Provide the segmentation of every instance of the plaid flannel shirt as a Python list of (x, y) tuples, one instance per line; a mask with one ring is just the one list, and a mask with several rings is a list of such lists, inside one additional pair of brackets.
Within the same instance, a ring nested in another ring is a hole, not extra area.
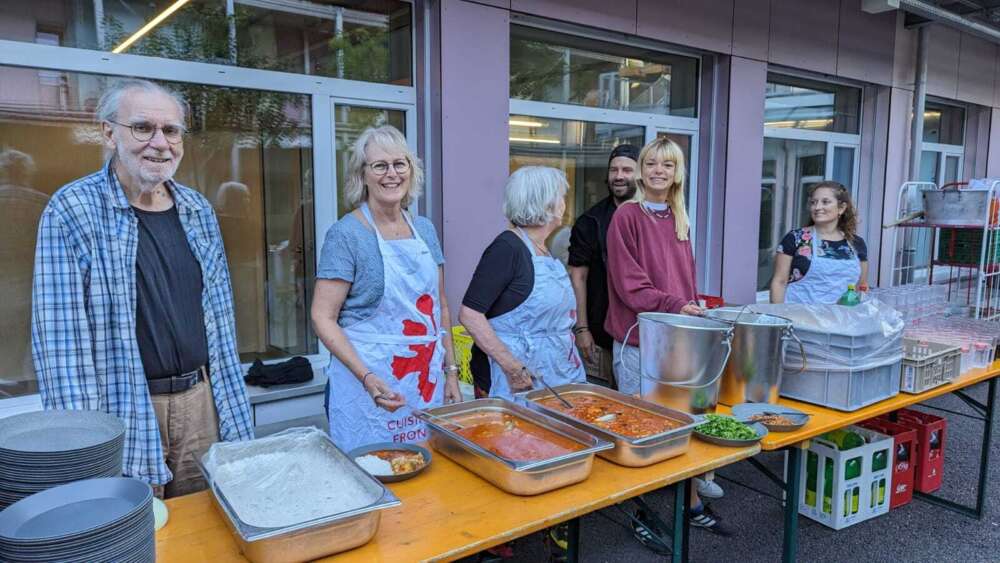
[[(173, 478), (164, 461), (164, 454), (136, 338), (136, 258), (138, 242), (137, 219), (108, 162), (100, 171), (66, 185), (53, 196), (44, 211), (39, 224), (33, 283), (32, 322), (32, 353), (43, 405), (48, 409), (98, 409), (118, 416), (126, 426), (123, 473), (152, 484), (165, 484)], [(219, 420), (221, 440), (229, 441), (253, 439), (253, 423), (236, 347), (234, 314), (229, 271), (217, 219), (209, 202), (194, 190), (169, 181), (169, 186), (191, 249), (201, 266), (203, 285), (202, 303), (209, 355), (210, 378)]]

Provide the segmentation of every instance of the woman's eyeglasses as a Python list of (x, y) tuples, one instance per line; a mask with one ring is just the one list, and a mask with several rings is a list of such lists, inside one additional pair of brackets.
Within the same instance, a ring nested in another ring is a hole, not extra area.
[(366, 164), (375, 176), (382, 176), (388, 173), (390, 165), (397, 174), (406, 174), (410, 169), (410, 163), (408, 159), (400, 159), (392, 162), (391, 164), (385, 161), (378, 161)]

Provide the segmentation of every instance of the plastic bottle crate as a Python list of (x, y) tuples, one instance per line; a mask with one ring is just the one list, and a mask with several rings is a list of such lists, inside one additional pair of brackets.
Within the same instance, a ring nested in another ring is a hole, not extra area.
[[(889, 493), (892, 489), (892, 472), (888, 463), (893, 449), (893, 438), (861, 427), (853, 426), (844, 429), (859, 433), (869, 443), (841, 452), (834, 443), (821, 437), (812, 440), (810, 448), (801, 452), (803, 470), (800, 479), (799, 513), (836, 530), (841, 529), (889, 512), (890, 503)], [(847, 479), (848, 463), (860, 465), (858, 477)], [(831, 494), (827, 503), (827, 464), (831, 464), (830, 475), (832, 479)], [(884, 467), (875, 470), (876, 455), (880, 458)]]
[(900, 360), (895, 362), (862, 370), (808, 369), (799, 373), (796, 364), (787, 362), (783, 372), (779, 392), (782, 396), (843, 411), (852, 411), (897, 395), (899, 391), (900, 381)]
[(961, 348), (932, 342), (926, 342), (930, 354), (922, 358), (912, 356), (919, 345), (917, 340), (904, 339), (904, 354), (901, 373), (900, 391), (912, 394), (917, 394), (952, 381), (961, 373)]
[(890, 422), (886, 419), (879, 417), (861, 423), (862, 427), (893, 437), (894, 443), (894, 449), (892, 461), (892, 488), (890, 496), (890, 509), (894, 509), (911, 502), (913, 495), (916, 464), (917, 432), (910, 428)]
[[(982, 249), (983, 231), (979, 229), (964, 229), (942, 228), (938, 241), (937, 261), (959, 264), (978, 264), (982, 256)], [(1000, 231), (992, 231), (994, 255), (986, 257), (988, 262), (995, 262), (1000, 261)]]
[[(939, 489), (942, 482), (945, 457), (945, 445), (947, 430), (947, 422), (944, 418), (924, 412), (908, 409), (901, 409), (894, 413), (897, 417), (895, 421), (899, 425), (916, 430), (917, 434), (917, 449), (914, 486), (916, 490), (925, 493), (930, 493)], [(892, 421), (892, 416), (887, 417)]]

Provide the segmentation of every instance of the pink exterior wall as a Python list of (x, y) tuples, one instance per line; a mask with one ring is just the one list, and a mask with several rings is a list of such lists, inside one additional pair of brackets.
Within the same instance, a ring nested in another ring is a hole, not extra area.
[(441, 111), (443, 249), (446, 256), (446, 293), (455, 319), (472, 273), (484, 249), (506, 225), (502, 212), (503, 185), (508, 174), (509, 54), (509, 15), (507, 11), (458, 0), (441, 0)]
[[(897, 211), (897, 201), (900, 187), (907, 179), (909, 151), (909, 125), (913, 94), (907, 90), (892, 88), (890, 96), (888, 139), (886, 157), (885, 186), (883, 202), (882, 224), (894, 221)], [(897, 230), (888, 230), (883, 233), (880, 248), (881, 259), (877, 268), (870, 268), (869, 283), (873, 285), (877, 282), (879, 286), (889, 286), (893, 283), (891, 276), (895, 253), (892, 244)]]
[(771, 15), (769, 61), (775, 64), (834, 75), (837, 71), (838, 25), (840, 4), (838, 0), (812, 0), (804, 2), (800, 0), (771, 0)]
[(729, 303), (755, 303), (758, 237), (760, 210), (760, 181), (763, 146), (764, 95), (767, 69), (764, 62), (732, 56), (730, 60), (730, 75), (727, 154), (725, 173), (724, 223), (722, 249), (722, 295)]
[(730, 53), (732, 48), (733, 14), (733, 0), (639, 0), (637, 9), (638, 15), (637, 35), (721, 53)]
[(610, 30), (633, 34), (636, 34), (636, 20), (637, 0), (619, 0), (615, 2), (604, 0), (511, 0), (511, 10), (514, 11), (592, 27), (604, 30)]

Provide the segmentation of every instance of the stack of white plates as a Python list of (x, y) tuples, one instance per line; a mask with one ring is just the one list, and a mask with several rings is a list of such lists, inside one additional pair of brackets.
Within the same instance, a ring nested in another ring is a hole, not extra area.
[(70, 562), (88, 563), (93, 562), (142, 563), (155, 561), (154, 516), (152, 506), (153, 494), (150, 486), (135, 479), (115, 477), (79, 481), (49, 489), (17, 502), (0, 513), (0, 561), (13, 563)]
[(83, 479), (117, 476), (121, 475), (125, 427), (118, 418), (103, 412), (78, 410), (50, 410), (22, 414), (0, 419), (0, 509), (35, 493), (60, 485)]

